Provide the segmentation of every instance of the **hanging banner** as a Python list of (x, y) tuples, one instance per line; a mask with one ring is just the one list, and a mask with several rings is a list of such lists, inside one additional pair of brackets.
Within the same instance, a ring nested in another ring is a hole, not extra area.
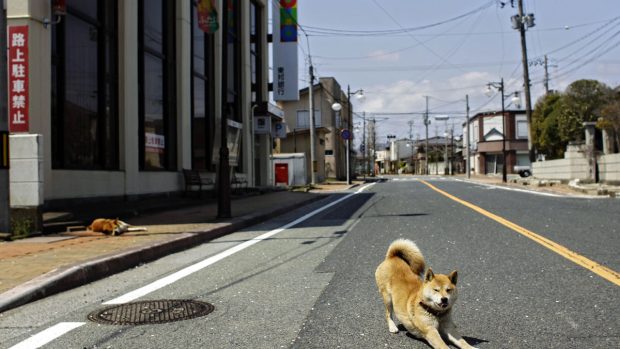
[(216, 32), (219, 28), (218, 20), (218, 16), (216, 8), (216, 0), (197, 0), (198, 25), (201, 30), (206, 33), (212, 33)]
[(28, 70), (28, 26), (10, 26), (8, 29), (8, 67), (9, 111), (9, 132), (29, 132), (29, 117)]
[(297, 0), (272, 0), (273, 8), (272, 28), (273, 38), (273, 99), (276, 101), (299, 100), (298, 73), (297, 13)]

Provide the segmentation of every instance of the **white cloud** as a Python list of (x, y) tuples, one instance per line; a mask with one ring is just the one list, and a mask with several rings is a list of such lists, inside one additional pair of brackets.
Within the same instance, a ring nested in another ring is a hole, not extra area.
[(391, 52), (391, 53), (384, 50), (375, 50), (377, 51), (373, 51), (368, 54), (368, 58), (374, 61), (383, 62), (396, 62), (400, 61), (400, 54), (396, 52)]

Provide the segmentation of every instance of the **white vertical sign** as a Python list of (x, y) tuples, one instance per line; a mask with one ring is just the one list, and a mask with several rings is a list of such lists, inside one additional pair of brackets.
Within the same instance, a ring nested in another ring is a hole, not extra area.
[(272, 14), (273, 32), (273, 41), (272, 45), (273, 53), (273, 99), (276, 101), (299, 100), (298, 76), (297, 25), (297, 0), (272, 0), (273, 9)]

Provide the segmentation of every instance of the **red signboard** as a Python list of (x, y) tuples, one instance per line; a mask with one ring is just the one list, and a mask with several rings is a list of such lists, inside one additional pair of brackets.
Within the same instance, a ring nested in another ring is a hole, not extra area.
[(28, 65), (28, 26), (10, 26), (8, 29), (8, 56), (9, 110), (9, 132), (29, 132), (29, 107), (28, 76), (29, 72)]

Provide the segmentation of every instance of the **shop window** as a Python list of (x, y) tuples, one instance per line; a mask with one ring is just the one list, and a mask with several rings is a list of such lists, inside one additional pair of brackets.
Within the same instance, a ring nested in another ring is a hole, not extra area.
[[(225, 6), (223, 13), (223, 17), (226, 21), (224, 33), (225, 43), (222, 53), (223, 57), (223, 65), (222, 69), (223, 75), (223, 86), (222, 91), (226, 91), (223, 95), (223, 109), (227, 119), (241, 124), (243, 121), (241, 104), (242, 96), (241, 74), (242, 70), (241, 51), (241, 32), (240, 19), (241, 9), (239, 0), (224, 0)], [(232, 163), (242, 164), (244, 154), (240, 151), (236, 162), (231, 160)], [(238, 173), (244, 170), (237, 168)], [(240, 144), (237, 144), (239, 150), (241, 150)], [(229, 142), (233, 140), (228, 139)]]
[(212, 163), (213, 145), (215, 126), (214, 90), (215, 90), (213, 75), (214, 77), (214, 35), (201, 30), (198, 24), (198, 11), (196, 2), (192, 0), (191, 5), (192, 20), (191, 24), (192, 30), (192, 102), (192, 168), (206, 170), (214, 171), (215, 167)]
[(64, 20), (52, 27), (52, 168), (59, 169), (100, 170), (114, 170), (119, 168), (118, 110), (117, 25), (117, 1), (99, 0), (66, 0), (67, 14)]
[(263, 101), (263, 96), (262, 85), (263, 81), (262, 74), (262, 39), (264, 34), (262, 24), (262, 20), (263, 8), (258, 4), (256, 0), (250, 0), (250, 55), (251, 77), (251, 84), (252, 102), (254, 103)]
[(176, 107), (175, 66), (175, 10), (175, 0), (139, 0), (139, 93), (140, 127), (139, 135), (140, 143), (140, 169), (145, 170), (176, 170)]

